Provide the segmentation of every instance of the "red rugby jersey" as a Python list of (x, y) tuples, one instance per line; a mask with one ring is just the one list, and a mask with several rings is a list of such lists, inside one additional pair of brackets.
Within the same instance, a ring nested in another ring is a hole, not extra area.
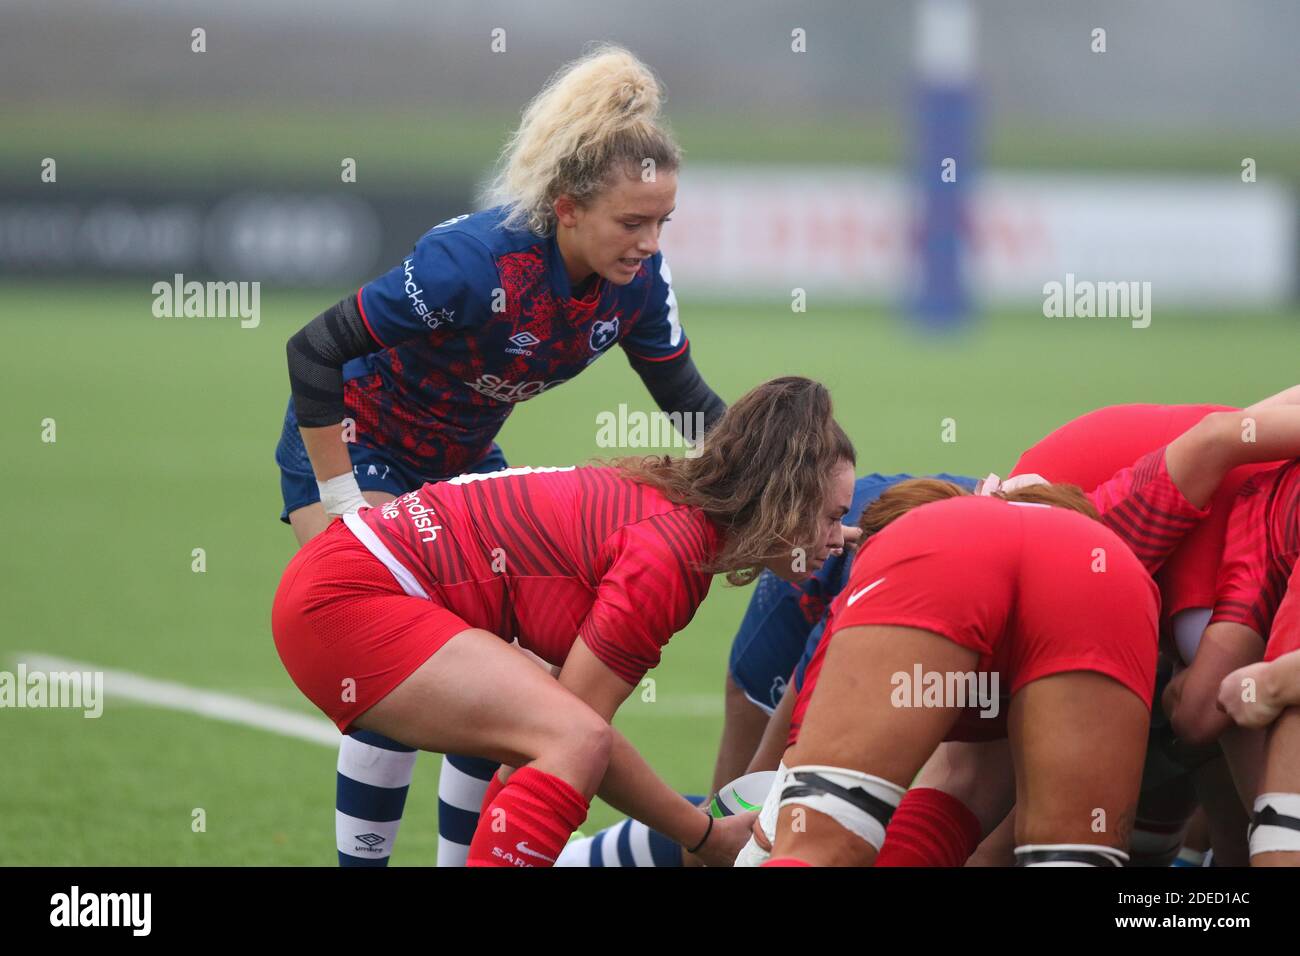
[(1131, 404), (1103, 407), (1064, 424), (1023, 454), (1010, 474), (1038, 473), (1052, 482), (1077, 484), (1088, 496), (1107, 526), (1123, 539), (1153, 575), (1209, 510), (1193, 508), (1170, 480), (1164, 461), (1164, 447), (1211, 412), (1231, 410), (1229, 406)]
[(1242, 486), (1230, 517), (1212, 622), (1228, 621), (1245, 625), (1267, 638), (1295, 567), (1300, 538), (1300, 461), (1292, 461), (1254, 476)]
[(1037, 473), (1053, 482), (1074, 484), (1089, 492), (1149, 452), (1168, 444), (1212, 412), (1235, 410), (1228, 406), (1207, 404), (1189, 405), (1128, 404), (1102, 407), (1065, 423), (1024, 452), (1010, 474)]
[(1146, 454), (1134, 464), (1119, 471), (1112, 477), (1086, 493), (1104, 523), (1126, 543), (1150, 574), (1154, 574), (1185, 538), (1210, 511), (1209, 507), (1198, 508), (1187, 501), (1169, 476), (1165, 460), (1165, 449), (1161, 447)]
[(485, 475), (464, 475), (446, 482), (430, 483), (383, 506), (360, 511), (359, 518), (425, 593), (472, 625), (519, 643), (551, 664), (562, 664), (577, 636), (622, 679), (634, 684), (660, 661), (661, 647), (689, 622), (708, 591), (712, 576), (699, 569), (716, 555), (722, 537), (700, 510), (671, 502), (658, 491), (606, 466), (546, 469), (515, 468)]

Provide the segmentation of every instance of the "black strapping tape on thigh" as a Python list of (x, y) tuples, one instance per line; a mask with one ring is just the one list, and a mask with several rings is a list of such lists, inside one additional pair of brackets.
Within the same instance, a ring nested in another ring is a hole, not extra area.
[(882, 826), (887, 826), (893, 814), (895, 807), (859, 787), (847, 788), (838, 785), (815, 773), (809, 772), (796, 772), (791, 774), (798, 783), (785, 786), (781, 794), (781, 801), (818, 794), (832, 795), (842, 799), (878, 820)]
[(1122, 864), (1105, 853), (1073, 850), (1037, 850), (1017, 854), (1017, 866), (1056, 862), (1079, 863), (1092, 866), (1110, 866), (1122, 868)]
[(1257, 812), (1248, 830), (1248, 839), (1259, 826), (1278, 826), (1300, 831), (1300, 818), (1283, 814), (1267, 804)]

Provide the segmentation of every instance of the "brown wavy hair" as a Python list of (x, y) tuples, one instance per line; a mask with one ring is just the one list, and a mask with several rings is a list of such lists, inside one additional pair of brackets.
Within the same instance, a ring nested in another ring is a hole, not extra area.
[(657, 489), (671, 501), (701, 509), (724, 534), (721, 549), (704, 571), (726, 574), (728, 582), (740, 586), (755, 580), (764, 562), (783, 550), (811, 546), (819, 534), (831, 490), (833, 470), (842, 462), (857, 463), (852, 441), (834, 419), (831, 395), (823, 384), (803, 377), (775, 378), (753, 389), (733, 404), (704, 437), (695, 457), (648, 456), (619, 459), (610, 463), (632, 478)]
[[(904, 480), (888, 488), (864, 511), (860, 523), (865, 538), (875, 534), (903, 515), (917, 507), (945, 499), (972, 495), (967, 489), (950, 481), (930, 478)], [(1099, 522), (1099, 513), (1079, 487), (1067, 484), (1040, 484), (1008, 493), (994, 492), (993, 496), (1008, 501), (1041, 504), (1073, 510)]]

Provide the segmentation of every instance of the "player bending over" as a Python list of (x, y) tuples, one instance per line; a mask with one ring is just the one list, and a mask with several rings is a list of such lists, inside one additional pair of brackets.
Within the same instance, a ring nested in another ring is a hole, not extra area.
[[(1204, 416), (1165, 449), (1152, 452), (1093, 492), (1093, 503), (1100, 506), (1130, 545), (1155, 569), (1179, 539), (1168, 531), (1176, 527), (1186, 532), (1205, 511), (1186, 499), (1206, 504), (1223, 476), (1240, 464), (1283, 455), (1296, 439), (1296, 410), (1266, 409), (1256, 406), (1252, 420), (1259, 431), (1256, 442), (1241, 442), (1242, 413), (1216, 412)], [(907, 862), (959, 864), (971, 851), (982, 830), (987, 833), (988, 818), (1001, 819), (996, 809), (976, 821), (969, 805), (975, 798), (996, 804), (996, 790), (970, 771), (969, 761), (959, 761), (960, 773), (950, 774), (945, 787), (942, 781), (944, 767), (938, 767), (940, 781), (921, 779), (927, 785), (908, 795), (916, 808), (910, 829), (930, 833), (927, 840), (912, 840)], [(967, 843), (956, 853), (933, 852), (947, 840)], [(924, 806), (916, 806), (913, 796), (935, 797)], [(1170, 471), (1181, 476), (1176, 484), (1170, 477)], [(1009, 775), (1003, 772), (1004, 787), (1009, 786)], [(1164, 507), (1174, 508), (1170, 514), (1161, 514)], [(908, 807), (906, 800), (895, 822)]]
[[(301, 546), (325, 529), (333, 518), (466, 472), (489, 473), (507, 465), (495, 438), (513, 408), (572, 379), (618, 345), (661, 409), (675, 416), (687, 438), (697, 440), (725, 408), (694, 366), (659, 239), (675, 205), (680, 149), (660, 118), (662, 90), (650, 70), (627, 50), (604, 45), (564, 67), (531, 102), (502, 156), (488, 209), (442, 222), (419, 239), (409, 257), (317, 317), (293, 336), (287, 347), (292, 397), (277, 452), (284, 502), (283, 519), (291, 524)], [(341, 866), (385, 865), (393, 848), (413, 771), (415, 751), (373, 732), (358, 731), (340, 742), (337, 779), (336, 839)], [(439, 865), (463, 865), (494, 763), (449, 755), (439, 776)]]
[[(791, 746), (763, 812), (776, 811), (772, 858), (766, 865), (856, 866), (873, 864), (884, 842), (886, 829), (911, 780), (963, 717), (963, 700), (923, 697), (919, 685), (900, 698), (900, 687), (918, 676), (953, 686), (952, 676), (999, 673), (1011, 697), (1005, 719), (1017, 772), (1016, 856), (1021, 865), (1122, 866), (1138, 792), (1154, 678), (1158, 603), (1156, 587), (1135, 556), (1096, 517), (1096, 512), (1077, 489), (1057, 485), (996, 497), (973, 497), (955, 486), (921, 480), (900, 485), (868, 511), (863, 527), (872, 532), (856, 559), (848, 587), (832, 605), (830, 622), (795, 705)], [(1098, 555), (1105, 555), (1105, 573), (1096, 573)]]
[[(766, 569), (759, 578), (731, 646), (725, 685), (724, 725), (718, 750), (710, 793), (718, 793), (725, 784), (751, 772), (775, 770), (784, 750), (789, 714), (778, 720), (778, 730), (768, 736), (768, 746), (760, 751), (760, 743), (806, 645), (815, 648), (826, 608), (847, 582), (853, 551), (850, 546), (832, 555), (821, 568), (791, 567), (780, 576)], [(634, 866), (675, 867), (690, 861), (684, 848), (634, 820), (623, 820), (591, 836), (571, 841), (559, 860), (558, 866)], [(906, 474), (884, 475), (874, 473), (856, 478), (850, 510), (845, 518), (846, 537), (855, 542), (860, 534), (857, 525), (863, 510), (891, 486), (914, 477)], [(937, 475), (972, 490), (975, 478)], [(704, 802), (704, 797), (689, 797), (695, 802)]]
[[(420, 750), (465, 752), (517, 767), (492, 800), (471, 841), (470, 865), (531, 866), (552, 864), (572, 831), (582, 822), (593, 794), (684, 845), (709, 865), (731, 864), (751, 821), (741, 814), (716, 823), (664, 784), (608, 722), (671, 637), (689, 622), (716, 572), (745, 584), (764, 568), (788, 568), (791, 545), (804, 549), (813, 568), (844, 544), (841, 522), (851, 501), (853, 448), (831, 414), (829, 393), (808, 379), (782, 378), (754, 389), (733, 406), (704, 441), (699, 457), (629, 459), (611, 466), (471, 476), (431, 485), (336, 523), (302, 549), (286, 570), (273, 609), (273, 629), (282, 661), (301, 690), (343, 730), (369, 729)], [(561, 672), (554, 679), (510, 649), (500, 635), (509, 635)]]

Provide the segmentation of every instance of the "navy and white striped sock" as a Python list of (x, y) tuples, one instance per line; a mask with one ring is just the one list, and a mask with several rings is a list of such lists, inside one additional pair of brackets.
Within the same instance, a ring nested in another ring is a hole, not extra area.
[[(561, 867), (681, 867), (682, 847), (668, 837), (633, 819), (625, 819), (591, 836), (573, 840), (565, 846), (555, 865)], [(698, 805), (704, 801), (705, 797), (689, 795), (685, 798)]]
[(471, 841), (478, 823), (483, 800), (491, 780), (500, 765), (496, 761), (450, 754), (444, 756), (439, 776), (438, 793), (438, 819), (439, 835), (437, 857), (437, 867), (465, 867)]
[(346, 867), (358, 866), (379, 867), (387, 866), (395, 842), (412, 776), (417, 751), (381, 735), (367, 731), (357, 731), (342, 738), (337, 767), (336, 812), (336, 837), (339, 865)]

